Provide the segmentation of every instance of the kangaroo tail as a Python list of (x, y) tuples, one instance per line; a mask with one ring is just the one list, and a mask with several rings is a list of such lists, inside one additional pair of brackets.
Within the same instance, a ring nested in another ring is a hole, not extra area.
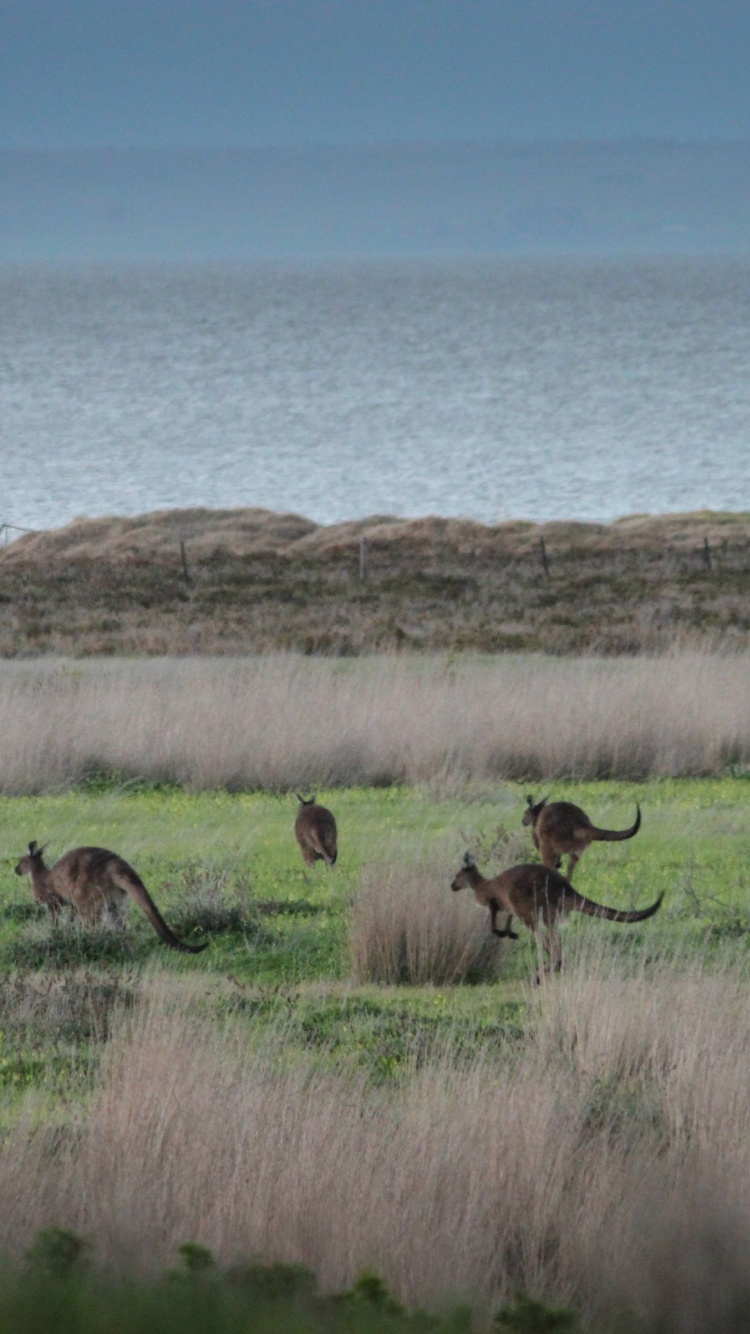
[(641, 812), (638, 803), (636, 803), (636, 818), (634, 823), (630, 828), (623, 830), (611, 830), (601, 829), (594, 826), (592, 831), (594, 840), (607, 841), (617, 841), (626, 840), (634, 836), (639, 831), (641, 824)]
[(163, 942), (172, 949), (193, 954), (201, 953), (207, 946), (207, 942), (197, 946), (186, 944), (177, 938), (166, 923), (142, 881), (132, 868), (128, 867), (127, 871), (121, 868), (112, 871), (113, 878), (141, 909)]
[(572, 909), (602, 919), (624, 923), (633, 923), (642, 921), (654, 915), (658, 910), (663, 900), (663, 892), (656, 901), (648, 907), (641, 910), (621, 911), (600, 905), (582, 896), (577, 896), (577, 900), (569, 904)]
[(317, 847), (320, 855), (326, 863), (329, 868), (335, 864), (337, 857), (337, 848), (335, 839), (323, 836), (316, 839)]
[(315, 843), (320, 854), (329, 868), (335, 864), (337, 857), (337, 830), (334, 818), (327, 814), (316, 821), (315, 830)]
[(321, 845), (324, 856), (328, 866), (331, 867), (335, 864), (337, 857), (337, 836), (335, 828), (325, 828), (321, 840)]

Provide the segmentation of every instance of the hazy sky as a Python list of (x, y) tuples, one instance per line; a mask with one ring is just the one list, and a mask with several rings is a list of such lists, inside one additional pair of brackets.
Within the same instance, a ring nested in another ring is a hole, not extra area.
[(0, 0), (0, 148), (108, 145), (221, 145), (445, 139), (594, 139), (637, 136), (708, 140), (750, 138), (750, 0)]

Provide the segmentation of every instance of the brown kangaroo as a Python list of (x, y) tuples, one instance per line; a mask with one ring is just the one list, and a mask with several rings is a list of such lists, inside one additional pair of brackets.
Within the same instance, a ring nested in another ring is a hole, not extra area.
[(15, 868), (16, 874), (30, 876), (34, 898), (48, 908), (55, 921), (63, 908), (70, 906), (85, 923), (92, 925), (107, 921), (123, 927), (128, 896), (138, 904), (163, 942), (174, 949), (195, 954), (202, 952), (208, 945), (204, 944), (194, 946), (181, 942), (168, 927), (137, 873), (123, 858), (102, 848), (80, 847), (67, 852), (50, 868), (46, 867), (43, 858), (44, 848), (31, 841), (28, 853), (21, 858)]
[(312, 866), (316, 860), (324, 860), (329, 868), (335, 864), (337, 857), (337, 828), (335, 818), (330, 810), (317, 804), (314, 796), (308, 799), (296, 794), (300, 804), (295, 823), (295, 835), (299, 844), (303, 859), (308, 866)]
[[(622, 911), (599, 905), (582, 895), (555, 869), (539, 863), (523, 864), (511, 867), (489, 881), (482, 876), (470, 855), (466, 852), (462, 866), (451, 885), (453, 892), (469, 886), (479, 903), (489, 908), (491, 929), (496, 936), (518, 940), (518, 934), (510, 929), (514, 914), (535, 933), (541, 921), (545, 929), (544, 947), (551, 965), (557, 969), (561, 966), (561, 949), (557, 927), (560, 920), (572, 911), (617, 922), (631, 923), (643, 921), (656, 913), (662, 903), (663, 893), (650, 907), (640, 910)], [(495, 924), (498, 912), (509, 913), (505, 930), (499, 930)]]
[(558, 801), (547, 804), (547, 797), (535, 804), (532, 796), (527, 794), (527, 809), (523, 816), (522, 825), (531, 826), (534, 844), (540, 852), (545, 866), (555, 869), (560, 869), (563, 853), (569, 854), (567, 879), (571, 879), (574, 868), (592, 841), (621, 841), (633, 837), (639, 830), (641, 823), (640, 806), (636, 803), (636, 820), (630, 828), (621, 831), (601, 829), (595, 826), (581, 808), (569, 802)]

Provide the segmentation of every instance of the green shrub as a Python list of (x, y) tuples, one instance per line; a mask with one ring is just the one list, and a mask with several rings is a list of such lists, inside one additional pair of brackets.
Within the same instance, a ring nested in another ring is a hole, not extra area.
[(315, 1276), (301, 1264), (255, 1262), (222, 1272), (209, 1250), (197, 1243), (185, 1243), (178, 1248), (184, 1267), (155, 1281), (113, 1280), (97, 1274), (89, 1263), (91, 1247), (87, 1240), (59, 1227), (40, 1231), (30, 1249), (24, 1271), (5, 1267), (0, 1275), (0, 1328), (4, 1334), (95, 1334), (227, 1334), (250, 1331), (254, 1334), (382, 1334), (471, 1334), (472, 1320), (464, 1307), (440, 1317), (408, 1312), (391, 1294), (379, 1275), (365, 1271), (347, 1291), (329, 1296), (320, 1293)]
[(562, 1334), (574, 1334), (579, 1327), (577, 1318), (573, 1312), (566, 1308), (552, 1308), (523, 1294), (517, 1294), (512, 1304), (504, 1306), (495, 1316), (494, 1323), (496, 1329), (514, 1334), (549, 1334), (553, 1331), (558, 1331)]

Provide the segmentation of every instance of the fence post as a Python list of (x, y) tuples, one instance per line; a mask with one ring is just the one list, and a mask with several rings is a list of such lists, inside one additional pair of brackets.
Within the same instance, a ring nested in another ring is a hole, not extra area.
[(369, 578), (369, 545), (367, 537), (362, 536), (360, 542), (360, 556), (359, 565), (360, 581), (367, 582)]
[(180, 547), (182, 571), (185, 582), (188, 586), (191, 582), (191, 579), (187, 562), (186, 549), (184, 540), (180, 540)]
[(541, 560), (545, 576), (549, 578), (550, 573), (548, 559), (543, 535), (540, 539), (540, 550)]

